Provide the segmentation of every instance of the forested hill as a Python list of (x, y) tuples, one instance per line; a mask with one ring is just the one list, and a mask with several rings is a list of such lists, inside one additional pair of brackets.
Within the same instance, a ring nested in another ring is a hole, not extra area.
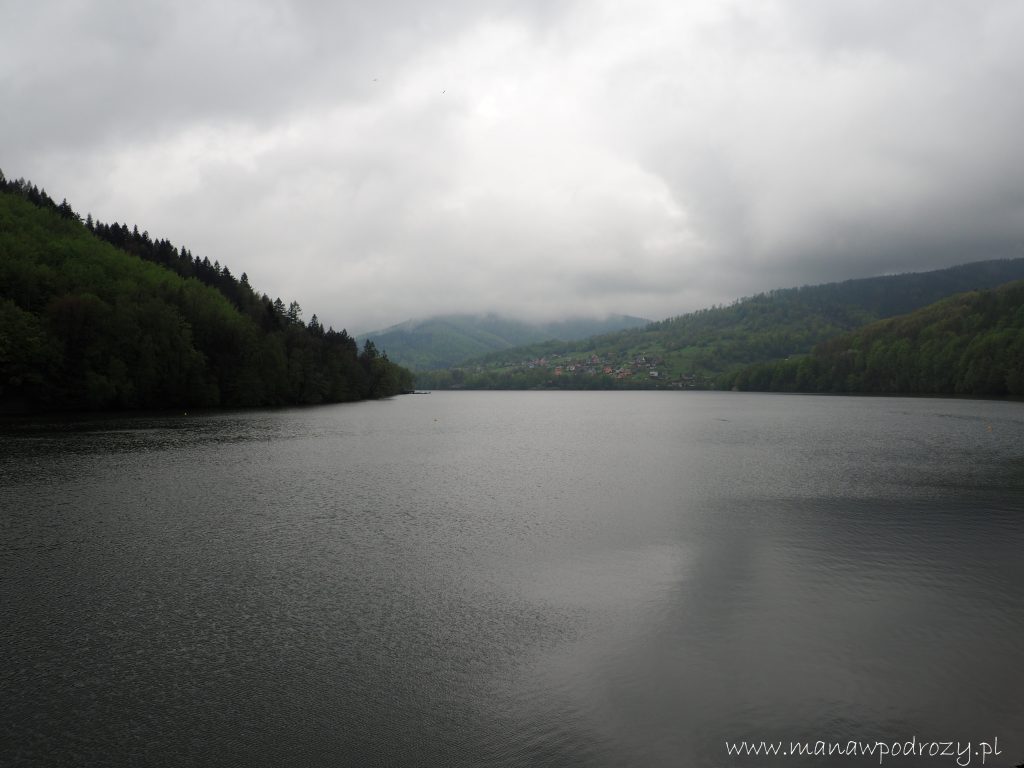
[(957, 292), (991, 288), (1024, 277), (1024, 258), (976, 262), (937, 271), (849, 280), (844, 282), (775, 290), (655, 323), (644, 328), (608, 334), (573, 343), (552, 342), (499, 352), (468, 362), (459, 369), (416, 375), (419, 387), (453, 386), (491, 388), (553, 386), (563, 388), (664, 387), (707, 387), (720, 375), (747, 365), (809, 352), (816, 344), (880, 319), (914, 310)]
[(1024, 395), (1024, 280), (993, 289), (958, 294), (907, 315), (883, 320), (857, 331), (819, 344), (809, 356), (752, 366), (721, 379), (720, 386), (742, 390), (914, 394)]
[(492, 314), (478, 315), (461, 314), (437, 316), (421, 320), (408, 321), (386, 329), (358, 336), (358, 340), (371, 339), (378, 347), (387, 349), (392, 360), (416, 370), (448, 367), (491, 352), (549, 340), (571, 341), (613, 331), (644, 326), (650, 321), (618, 314), (601, 319), (578, 318), (546, 323), (529, 323)]
[(23, 180), (8, 181), (0, 173), (0, 410), (73, 410), (305, 404), (354, 400), (392, 395), (411, 388), (411, 375), (368, 344), (361, 352), (347, 332), (324, 329), (315, 316), (303, 323), (299, 306), (257, 294), (244, 276), (237, 280), (224, 266), (194, 259), (188, 251), (121, 226), (83, 222), (66, 201), (58, 205), (43, 191)]

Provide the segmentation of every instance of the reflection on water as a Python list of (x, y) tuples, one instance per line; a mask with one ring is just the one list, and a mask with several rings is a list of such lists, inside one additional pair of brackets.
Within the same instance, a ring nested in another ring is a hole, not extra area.
[(436, 393), (428, 397), (302, 410), (16, 422), (0, 433), (0, 594), (5, 604), (1, 764), (34, 765), (753, 765), (725, 755), (725, 739), (1000, 739), (1002, 766), (1024, 761), (1024, 642), (1024, 405), (1003, 402), (766, 396), (704, 393)]

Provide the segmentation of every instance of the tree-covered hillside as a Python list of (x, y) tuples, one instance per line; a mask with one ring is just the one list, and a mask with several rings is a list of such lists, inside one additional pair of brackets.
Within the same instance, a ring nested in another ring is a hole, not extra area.
[(883, 318), (912, 311), (956, 292), (992, 288), (1013, 280), (1024, 279), (1024, 258), (971, 263), (937, 271), (851, 280), (845, 282), (776, 290), (651, 324), (644, 328), (603, 335), (575, 343), (551, 342), (502, 351), (472, 360), (453, 370), (417, 374), (418, 386), (439, 388), (449, 386), (492, 388), (549, 386), (567, 388), (662, 387), (710, 387), (717, 376), (747, 365), (807, 353), (818, 343)]
[(41, 190), (24, 180), (8, 181), (0, 173), (0, 408), (7, 410), (45, 410), (269, 405), (331, 402), (385, 396), (411, 388), (411, 375), (368, 345), (361, 352), (348, 333), (322, 328), (315, 315), (305, 324), (297, 303), (287, 307), (253, 291), (244, 275), (237, 281), (226, 268), (193, 258), (187, 251), (118, 225), (84, 224), (66, 201), (58, 205)]
[(471, 358), (514, 347), (550, 340), (572, 341), (615, 330), (645, 326), (649, 320), (621, 315), (614, 315), (600, 320), (581, 318), (543, 323), (530, 323), (490, 314), (486, 315), (447, 315), (403, 323), (381, 331), (377, 331), (356, 337), (359, 341), (371, 340), (380, 348), (386, 349), (392, 360), (415, 370), (426, 370), (453, 366)]
[(821, 343), (808, 356), (752, 366), (722, 378), (719, 386), (738, 390), (919, 394), (1024, 395), (1024, 280), (997, 288), (955, 295), (910, 314), (880, 321), (857, 331)]

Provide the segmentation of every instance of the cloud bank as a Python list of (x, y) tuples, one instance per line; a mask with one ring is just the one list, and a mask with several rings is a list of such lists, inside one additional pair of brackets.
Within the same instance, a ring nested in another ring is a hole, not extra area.
[(10, 7), (0, 28), (0, 166), (9, 177), (25, 176), (102, 220), (128, 221), (247, 274), (255, 287), (301, 304), (330, 324), (359, 332), (434, 313), (495, 311), (532, 318), (617, 312), (661, 318), (773, 287), (945, 266), (981, 258), (1024, 254), (1024, 166), (1017, 139), (1024, 117), (1023, 5), (1015, 2), (651, 2), (385, 2), (372, 4), (289, 0), (118, 3), (105, 0), (56, 0)]

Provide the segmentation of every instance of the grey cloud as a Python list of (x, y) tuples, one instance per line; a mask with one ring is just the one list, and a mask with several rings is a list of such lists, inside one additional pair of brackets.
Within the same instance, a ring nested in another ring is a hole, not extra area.
[(141, 0), (128, 4), (107, 0), (83, 3), (57, 0), (48, 3), (20, 4), (13, 22), (0, 31), (5, 76), (0, 91), (11, 110), (8, 141), (19, 139), (25, 152), (57, 146), (87, 146), (107, 140), (121, 142), (173, 131), (184, 124), (230, 120), (269, 125), (312, 104), (354, 101), (373, 98), (374, 82), (385, 82), (419, 50), (443, 43), (480, 19), (514, 12), (529, 19), (540, 18), (538, 3), (404, 2), (251, 2), (235, 0), (224, 2)]
[(720, 75), (719, 85), (727, 90), (731, 107), (721, 110), (719, 93), (698, 107), (696, 139), (658, 135), (648, 147), (647, 166), (660, 169), (723, 259), (762, 265), (751, 273), (756, 280), (804, 275), (809, 279), (824, 280), (903, 269), (922, 269), (989, 255), (1006, 255), (1020, 249), (1022, 165), (1013, 149), (1023, 101), (1007, 74), (1022, 72), (1024, 57), (998, 28), (1008, 14), (1024, 22), (1010, 6), (963, 4), (940, 8), (867, 4), (802, 4), (789, 27), (786, 54), (798, 62), (793, 79), (771, 78), (764, 85), (780, 89), (776, 95), (751, 90), (753, 68), (778, 64), (777, 41), (770, 39), (729, 63), (734, 69)]
[(947, 265), (995, 255), (1020, 255), (1024, 232), (1024, 164), (1016, 147), (1024, 110), (1019, 30), (1024, 29), (1024, 6), (1014, 2), (888, 3), (592, 2), (227, 2), (19, 3), (0, 30), (0, 130), (5, 174), (30, 178), (105, 220), (128, 220), (243, 272), (270, 294), (293, 298), (331, 324), (361, 331), (436, 312), (494, 310), (537, 317), (613, 312), (663, 317), (772, 287)]

